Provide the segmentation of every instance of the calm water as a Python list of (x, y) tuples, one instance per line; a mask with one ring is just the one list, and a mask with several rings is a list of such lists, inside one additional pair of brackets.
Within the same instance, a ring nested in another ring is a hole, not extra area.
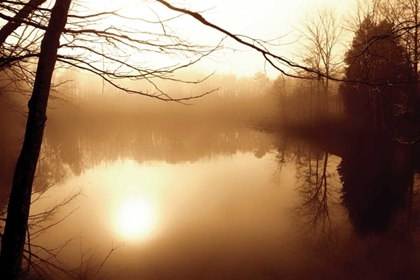
[[(77, 129), (61, 129), (52, 122), (47, 129), (32, 208), (31, 236), (32, 251), (61, 269), (50, 266), (52, 279), (64, 279), (67, 273), (82, 279), (104, 279), (114, 276), (119, 279), (416, 279), (419, 275), (419, 206), (417, 165), (410, 152), (400, 148), (386, 147), (386, 152), (375, 144), (362, 144), (341, 149), (321, 148), (297, 139), (255, 131), (244, 127), (183, 125), (174, 127), (170, 125), (112, 125), (106, 131), (94, 126)], [(37, 215), (51, 209), (53, 216)], [(49, 249), (58, 259), (53, 258), (42, 248)], [(47, 268), (43, 263), (39, 270)]]

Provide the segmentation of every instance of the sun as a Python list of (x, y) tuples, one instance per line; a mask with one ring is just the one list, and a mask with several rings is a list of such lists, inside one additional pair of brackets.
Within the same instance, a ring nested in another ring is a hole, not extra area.
[(149, 201), (143, 198), (126, 198), (117, 208), (115, 216), (115, 223), (116, 231), (123, 237), (127, 239), (137, 239), (144, 238), (150, 235), (153, 230), (156, 220), (156, 215), (153, 207)]

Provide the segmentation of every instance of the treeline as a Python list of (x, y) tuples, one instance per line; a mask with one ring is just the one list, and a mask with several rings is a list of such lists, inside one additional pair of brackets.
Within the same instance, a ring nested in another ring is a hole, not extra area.
[(258, 73), (251, 77), (238, 77), (234, 75), (223, 75), (215, 74), (208, 77), (204, 74), (197, 73), (190, 71), (181, 73), (174, 77), (175, 81), (156, 81), (154, 86), (148, 81), (138, 81), (134, 82), (126, 81), (118, 85), (124, 88), (135, 88), (143, 91), (148, 94), (154, 94), (158, 97), (164, 93), (174, 98), (193, 97), (203, 95), (202, 97), (181, 102), (165, 102), (155, 98), (145, 97), (138, 94), (131, 94), (118, 89), (96, 77), (69, 71), (60, 71), (55, 78), (56, 83), (61, 85), (56, 88), (58, 94), (50, 103), (49, 118), (72, 119), (82, 118), (78, 121), (89, 122), (97, 122), (112, 121), (122, 117), (128, 117), (136, 120), (140, 123), (168, 121), (169, 122), (180, 121), (192, 123), (197, 122), (204, 122), (246, 124), (255, 124), (270, 118), (275, 118), (278, 114), (278, 99), (271, 91), (272, 82), (262, 73)]
[(365, 124), (378, 131), (386, 131), (401, 140), (411, 139), (413, 143), (419, 132), (420, 115), (419, 62), (420, 32), (419, 28), (420, 0), (371, 0), (359, 1), (355, 10), (344, 15), (344, 20), (340, 20), (334, 10), (328, 7), (316, 9), (309, 14), (300, 31), (301, 51), (297, 54), (303, 65), (314, 72), (290, 73), (302, 78), (296, 79), (281, 76), (275, 81), (272, 90), (279, 95), (281, 111), (280, 115), (289, 120), (313, 120), (317, 117), (324, 117), (330, 113), (344, 112), (349, 116), (363, 119)]
[(323, 86), (319, 80), (305, 79), (298, 79), (287, 77), (280, 77), (274, 81), (270, 89), (270, 95), (275, 96), (277, 101), (278, 113), (276, 122), (304, 123), (329, 114), (342, 113), (342, 108), (336, 99), (340, 100), (338, 92), (339, 87), (338, 83), (330, 83), (327, 93), (324, 92)]

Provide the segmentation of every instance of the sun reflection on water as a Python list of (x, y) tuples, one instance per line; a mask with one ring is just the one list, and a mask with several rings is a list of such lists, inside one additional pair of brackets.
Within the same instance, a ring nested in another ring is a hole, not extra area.
[(119, 235), (125, 238), (130, 239), (137, 239), (144, 238), (148, 236), (153, 232), (154, 226), (156, 222), (156, 214), (153, 206), (147, 199), (139, 197), (129, 197), (125, 198), (117, 208), (115, 212), (115, 228)]

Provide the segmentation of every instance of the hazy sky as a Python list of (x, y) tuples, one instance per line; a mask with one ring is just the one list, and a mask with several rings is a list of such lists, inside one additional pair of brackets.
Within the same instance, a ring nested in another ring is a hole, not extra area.
[[(202, 6), (212, 7), (212, 5), (216, 8), (205, 14), (208, 19), (225, 27), (235, 33), (249, 35), (253, 37), (265, 39), (286, 36), (278, 42), (286, 44), (278, 50), (279, 54), (292, 58), (294, 53), (300, 47), (295, 43), (291, 45), (289, 44), (295, 41), (294, 36), (290, 36), (297, 31), (296, 30), (305, 17), (305, 14), (319, 6), (330, 6), (335, 8), (339, 17), (341, 17), (344, 11), (349, 10), (352, 5), (356, 0), (266, 0), (252, 1), (230, 0), (206, 0), (194, 2), (203, 2)], [(257, 71), (265, 69), (262, 57), (251, 50), (244, 53), (237, 53), (228, 57), (230, 62), (219, 64), (219, 67), (223, 65), (224, 71), (230, 71), (242, 74), (251, 75)]]
[[(254, 0), (250, 1), (238, 0), (171, 0), (170, 3), (196, 11), (206, 11), (202, 14), (206, 19), (236, 34), (247, 35), (255, 38), (266, 39), (283, 38), (275, 42), (284, 45), (276, 49), (276, 53), (293, 59), (294, 53), (298, 52), (299, 44), (289, 44), (296, 39), (292, 35), (303, 21), (305, 14), (319, 6), (333, 6), (336, 10), (337, 14), (340, 19), (344, 11), (349, 11), (356, 0)], [(225, 73), (230, 72), (242, 75), (251, 75), (264, 69), (264, 60), (260, 55), (228, 40), (225, 44), (241, 50), (233, 52), (228, 51), (213, 58), (214, 62), (206, 62), (203, 67)], [(98, 0), (78, 0), (90, 3), (95, 3), (96, 7), (112, 9), (121, 6), (129, 6), (128, 12), (133, 16), (137, 15), (137, 11), (145, 11), (144, 3), (161, 15), (165, 10), (162, 5), (151, 0), (142, 1), (143, 8), (139, 7), (135, 8), (131, 5), (139, 5), (139, 0), (121, 0), (117, 1), (111, 0), (102, 1)], [(201, 25), (188, 17), (184, 20), (178, 21), (175, 29), (195, 40), (200, 39), (206, 41), (222, 37), (210, 29)], [(271, 72), (271, 76), (276, 76), (278, 72)]]

